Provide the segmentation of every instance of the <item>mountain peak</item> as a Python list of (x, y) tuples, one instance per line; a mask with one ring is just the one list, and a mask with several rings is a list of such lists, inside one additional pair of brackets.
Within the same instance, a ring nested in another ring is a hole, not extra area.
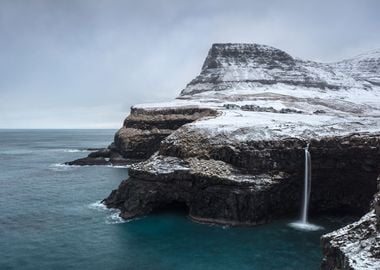
[(204, 92), (208, 92), (243, 89), (245, 91), (258, 92), (258, 88), (271, 85), (285, 85), (288, 87), (301, 87), (307, 90), (312, 88), (324, 91), (329, 90), (352, 89), (356, 88), (369, 89), (380, 84), (380, 50), (374, 50), (354, 58), (334, 63), (326, 64), (294, 58), (287, 53), (281, 50), (270, 46), (253, 43), (252, 44), (240, 43), (217, 43), (212, 45), (205, 60), (200, 74), (187, 85), (185, 89), (181, 92), (181, 96), (188, 95), (192, 95)]
[(261, 65), (270, 65), (273, 67), (277, 66), (281, 63), (293, 64), (294, 60), (290, 55), (283, 51), (270, 46), (253, 43), (252, 44), (244, 43), (216, 43), (213, 44), (203, 65), (202, 70), (209, 69), (221, 68), (229, 66), (242, 65), (254, 66)]

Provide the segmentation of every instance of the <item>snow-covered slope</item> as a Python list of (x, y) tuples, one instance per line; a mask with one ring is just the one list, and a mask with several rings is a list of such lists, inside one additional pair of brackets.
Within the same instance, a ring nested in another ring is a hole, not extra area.
[(380, 86), (380, 49), (376, 50), (361, 54), (353, 58), (335, 63), (331, 64), (333, 68), (342, 72), (350, 75), (358, 80), (364, 80), (369, 82), (375, 85)]
[(133, 107), (145, 109), (179, 107), (211, 107), (219, 110), (221, 114), (215, 119), (207, 119), (189, 124), (190, 128), (206, 131), (211, 135), (220, 133), (224, 136), (230, 136), (245, 140), (260, 140), (290, 137), (294, 136), (305, 139), (315, 138), (332, 135), (344, 135), (354, 132), (365, 132), (380, 131), (380, 72), (380, 51), (374, 51), (348, 60), (327, 64), (301, 60), (293, 57), (283, 51), (269, 46), (254, 44), (214, 44), (210, 50), (202, 68), (200, 75), (190, 82), (175, 101), (155, 105), (141, 104)]

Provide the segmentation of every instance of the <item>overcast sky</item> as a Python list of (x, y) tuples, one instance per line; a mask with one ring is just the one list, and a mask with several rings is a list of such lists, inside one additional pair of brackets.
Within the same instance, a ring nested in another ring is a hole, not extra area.
[(119, 128), (128, 113), (130, 106), (136, 103), (164, 101), (176, 97), (189, 81), (199, 73), (204, 59), (212, 43), (221, 42), (243, 42), (267, 44), (284, 50), (294, 56), (318, 61), (329, 62), (346, 58), (373, 49), (380, 48), (380, 1), (374, 0), (311, 1), (267, 0), (263, 1), (247, 0), (201, 0), (197, 1), (181, 0), (122, 0), (0, 0), (0, 128)]

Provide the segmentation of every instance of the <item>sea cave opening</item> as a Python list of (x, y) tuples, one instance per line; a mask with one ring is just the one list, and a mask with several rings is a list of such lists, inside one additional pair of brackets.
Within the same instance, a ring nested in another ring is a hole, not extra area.
[(157, 214), (169, 214), (167, 213), (181, 215), (185, 216), (189, 215), (190, 209), (186, 202), (184, 201), (177, 200), (173, 200), (173, 201), (166, 202), (161, 204), (156, 208), (152, 211), (152, 213)]

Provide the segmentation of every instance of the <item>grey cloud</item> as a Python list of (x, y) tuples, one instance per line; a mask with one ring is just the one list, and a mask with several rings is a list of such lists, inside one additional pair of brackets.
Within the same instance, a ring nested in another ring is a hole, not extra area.
[(380, 2), (368, 0), (358, 1), (284, 1), (276, 0), (264, 1), (242, 0), (238, 1), (210, 0), (199, 1), (161, 0), (150, 1), (86, 0), (71, 1), (45, 0), (0, 0), (0, 128), (30, 127), (41, 128), (54, 127), (118, 127), (132, 104), (144, 102), (161, 101), (175, 97), (184, 86), (198, 73), (209, 48), (213, 42), (254, 42), (272, 45), (299, 57), (327, 62), (346, 58), (380, 46), (378, 31), (380, 27), (380, 19), (377, 13), (380, 8)]

